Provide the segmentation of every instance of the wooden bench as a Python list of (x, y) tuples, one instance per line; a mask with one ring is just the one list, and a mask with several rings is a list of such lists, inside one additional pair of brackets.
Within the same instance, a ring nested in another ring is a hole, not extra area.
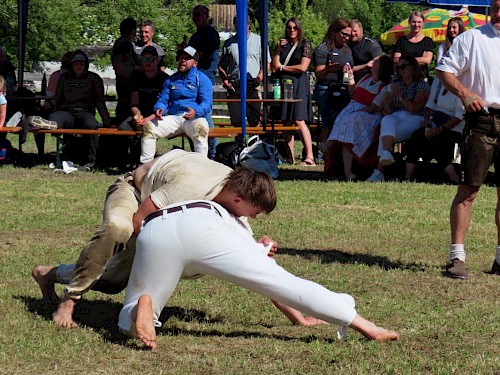
[(4, 126), (0, 128), (0, 133), (12, 133), (16, 134), (21, 132), (22, 130), (22, 128), (20, 127), (8, 127)]

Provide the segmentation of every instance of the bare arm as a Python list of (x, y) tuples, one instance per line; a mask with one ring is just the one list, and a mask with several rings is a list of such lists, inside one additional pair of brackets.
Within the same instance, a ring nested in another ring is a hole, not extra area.
[(452, 73), (436, 70), (436, 76), (443, 84), (448, 90), (460, 98), (467, 112), (475, 112), (480, 111), (484, 108), (486, 104), (484, 100), (479, 96), (475, 93), (464, 86), (458, 78)]
[(7, 104), (2, 104), (4, 105), (0, 105), (0, 128), (2, 128), (4, 126), (6, 118), (7, 106)]
[(138, 236), (142, 222), (146, 216), (153, 212), (158, 210), (159, 208), (152, 202), (151, 198), (148, 197), (147, 199), (142, 202), (137, 211), (134, 215), (133, 218), (134, 234)]
[(306, 72), (310, 64), (311, 60), (311, 59), (306, 57), (302, 57), (301, 60), (300, 64), (296, 65), (288, 66), (282, 66), (282, 71), (284, 72), (297, 73), (302, 73)]
[(429, 65), (432, 61), (433, 56), (433, 52), (429, 51), (425, 51), (421, 57), (417, 57), (416, 59), (420, 66), (421, 65)]
[(273, 304), (295, 325), (312, 326), (320, 324), (329, 324), (322, 320), (312, 317), (305, 317), (301, 312), (290, 307), (273, 300), (272, 299)]

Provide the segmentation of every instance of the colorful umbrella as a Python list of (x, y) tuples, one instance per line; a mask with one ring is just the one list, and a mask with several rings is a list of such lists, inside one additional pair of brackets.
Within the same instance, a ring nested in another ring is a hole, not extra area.
[[(458, 11), (440, 9), (432, 9), (423, 11), (424, 19), (424, 23), (422, 29), (422, 33), (433, 39), (434, 43), (441, 43), (445, 41), (446, 35), (446, 31), (449, 19), (455, 17), (461, 17), (464, 22), (466, 29), (474, 28), (486, 24), (486, 16), (474, 13), (470, 13), (466, 7)], [(394, 45), (399, 37), (406, 35), (411, 30), (407, 19), (400, 23), (381, 35), (380, 39), (383, 45)]]

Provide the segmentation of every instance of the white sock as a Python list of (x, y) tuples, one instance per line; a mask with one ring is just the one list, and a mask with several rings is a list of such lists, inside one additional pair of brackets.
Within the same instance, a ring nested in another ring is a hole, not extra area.
[[(465, 262), (466, 256), (463, 244), (451, 244), (450, 251), (449, 259), (450, 261), (456, 259)], [(497, 255), (498, 253), (498, 246), (497, 248)]]
[(496, 250), (496, 255), (495, 257), (496, 263), (500, 265), (500, 245), (497, 245)]

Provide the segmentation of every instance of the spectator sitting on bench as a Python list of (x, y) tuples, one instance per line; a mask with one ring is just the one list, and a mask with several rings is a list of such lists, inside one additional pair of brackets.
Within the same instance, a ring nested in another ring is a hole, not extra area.
[(193, 141), (195, 152), (208, 156), (208, 135), (209, 131), (207, 119), (204, 117), (211, 111), (213, 96), (213, 89), (210, 79), (204, 74), (199, 72), (196, 66), (199, 55), (194, 47), (188, 46), (182, 50), (178, 50), (178, 71), (164, 82), (163, 88), (153, 109), (155, 117), (152, 121), (144, 122), (143, 133), (141, 142), (142, 150), (140, 163), (147, 163), (155, 157), (157, 139), (176, 135), (185, 134)]
[[(157, 50), (151, 46), (146, 46), (141, 53), (141, 61), (143, 70), (139, 71), (135, 71), (132, 75), (130, 84), (131, 94), (131, 112), (133, 117), (130, 117), (118, 127), (122, 130), (137, 130), (137, 127), (155, 118), (154, 109), (158, 96), (162, 89), (164, 82), (168, 78), (168, 74), (160, 70), (160, 61)], [(132, 159), (138, 160), (139, 154), (134, 155), (135, 145), (138, 140), (132, 136), (130, 145)], [(147, 117), (143, 117), (142, 114), (151, 114)], [(137, 143), (138, 147), (141, 144)]]
[[(104, 127), (109, 127), (110, 123), (110, 119), (108, 111), (105, 104), (104, 95), (104, 87), (103, 82), (99, 75), (88, 70), (89, 66), (88, 56), (82, 50), (76, 50), (72, 58), (70, 70), (63, 75), (59, 80), (56, 91), (55, 106), (56, 111), (50, 115), (49, 121), (39, 118), (32, 119), (32, 125), (36, 127), (52, 126), (56, 125), (59, 128), (92, 129), (97, 129), (98, 125), (95, 115), (95, 110), (97, 109), (102, 119)], [(98, 135), (89, 135), (86, 142), (87, 150), (81, 170), (89, 171), (93, 168), (95, 164), (98, 141)]]

